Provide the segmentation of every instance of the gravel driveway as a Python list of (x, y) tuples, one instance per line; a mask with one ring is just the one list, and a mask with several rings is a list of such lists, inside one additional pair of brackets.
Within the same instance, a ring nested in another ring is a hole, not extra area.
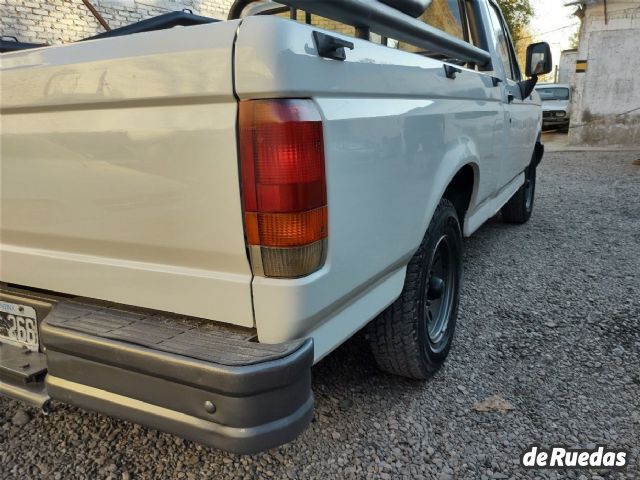
[[(466, 242), (465, 278), (461, 315), (453, 350), (444, 368), (428, 383), (403, 380), (378, 372), (361, 334), (313, 368), (316, 409), (315, 422), (297, 441), (268, 453), (247, 457), (229, 455), (134, 425), (58, 404), (53, 415), (44, 417), (9, 400), (0, 398), (0, 478), (52, 478), (56, 479), (207, 478), (472, 478), (640, 478), (640, 166), (631, 165), (640, 152), (548, 152), (540, 169), (537, 203), (531, 222), (524, 226), (511, 226), (494, 219)], [(630, 450), (631, 462), (626, 471), (524, 471), (519, 465), (520, 454), (532, 443), (590, 447), (600, 444)], [(472, 406), (497, 393), (514, 409), (500, 413), (479, 413)]]

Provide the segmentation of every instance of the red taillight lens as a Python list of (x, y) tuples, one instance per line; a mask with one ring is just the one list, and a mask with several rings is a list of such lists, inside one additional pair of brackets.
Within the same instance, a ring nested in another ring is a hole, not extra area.
[(281, 277), (295, 277), (308, 274), (322, 266), (326, 253), (326, 239), (328, 235), (323, 133), (321, 118), (313, 102), (309, 100), (286, 99), (282, 100), (253, 100), (240, 102), (239, 119), (241, 175), (247, 241), (250, 246), (253, 266), (266, 276)]

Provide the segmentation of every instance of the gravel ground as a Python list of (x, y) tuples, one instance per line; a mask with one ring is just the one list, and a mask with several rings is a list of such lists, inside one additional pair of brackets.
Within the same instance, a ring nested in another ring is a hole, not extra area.
[[(640, 478), (640, 167), (631, 164), (639, 152), (549, 152), (540, 170), (536, 211), (527, 226), (509, 226), (494, 218), (466, 243), (466, 279), (455, 345), (444, 368), (427, 384), (397, 378), (378, 372), (361, 333), (313, 368), (317, 416), (308, 430), (295, 442), (270, 452), (250, 457), (232, 456), (134, 425), (59, 404), (52, 416), (44, 417), (9, 400), (0, 398), (0, 478), (103, 478), (365, 478), (577, 478)], [(624, 471), (588, 470), (570, 471), (524, 470), (518, 465), (522, 451), (532, 443), (589, 447), (599, 444), (630, 450), (631, 463)], [(514, 409), (503, 413), (479, 413), (472, 409), (473, 404), (499, 393)]]

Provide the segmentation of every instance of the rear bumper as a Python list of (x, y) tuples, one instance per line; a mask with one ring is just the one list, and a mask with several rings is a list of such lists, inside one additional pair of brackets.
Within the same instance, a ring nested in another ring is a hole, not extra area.
[(47, 371), (43, 382), (16, 383), (15, 379), (11, 380), (12, 389), (0, 392), (16, 398), (28, 389), (42, 391), (51, 398), (141, 424), (210, 446), (240, 454), (255, 453), (290, 441), (305, 429), (314, 414), (310, 371), (313, 360), (313, 343), (311, 339), (279, 345), (263, 345), (245, 337), (245, 332), (227, 331), (225, 327), (204, 325), (193, 319), (177, 318), (105, 304), (78, 303), (74, 300), (63, 300), (55, 306), (40, 325), (41, 343), (46, 349), (46, 363)]

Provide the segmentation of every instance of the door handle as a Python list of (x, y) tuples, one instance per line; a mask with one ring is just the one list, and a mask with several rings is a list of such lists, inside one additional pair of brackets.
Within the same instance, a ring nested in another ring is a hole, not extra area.
[(354, 49), (354, 43), (316, 31), (313, 31), (313, 36), (319, 56), (336, 60), (343, 61), (346, 59), (346, 55), (345, 48), (352, 50)]
[(515, 97), (514, 96), (513, 94), (509, 93), (507, 95), (507, 99), (509, 104), (513, 102)]
[(445, 71), (445, 75), (447, 78), (454, 79), (456, 78), (457, 74), (462, 72), (463, 71), (459, 68), (452, 66), (453, 65), (444, 64), (443, 66)]

